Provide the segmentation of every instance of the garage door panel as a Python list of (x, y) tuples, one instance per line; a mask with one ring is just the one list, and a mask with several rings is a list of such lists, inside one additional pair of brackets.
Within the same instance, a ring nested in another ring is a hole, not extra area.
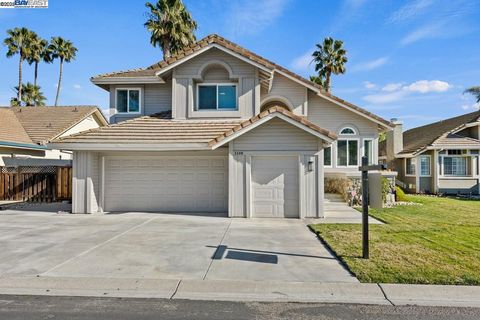
[(298, 217), (298, 209), (299, 203), (298, 190), (298, 157), (294, 156), (256, 156), (252, 158), (252, 185), (253, 199), (252, 204), (254, 217)]
[(227, 157), (169, 157), (160, 156), (140, 158), (108, 157), (105, 162), (105, 211), (125, 211), (190, 212), (226, 212), (228, 205)]

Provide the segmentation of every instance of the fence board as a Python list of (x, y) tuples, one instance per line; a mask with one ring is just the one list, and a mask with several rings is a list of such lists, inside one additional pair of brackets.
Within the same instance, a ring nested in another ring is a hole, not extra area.
[(40, 202), (47, 202), (63, 200), (70, 200), (72, 196), (71, 187), (72, 171), (72, 167), (60, 167), (24, 168), (4, 168), (0, 167), (0, 200), (18, 200)]

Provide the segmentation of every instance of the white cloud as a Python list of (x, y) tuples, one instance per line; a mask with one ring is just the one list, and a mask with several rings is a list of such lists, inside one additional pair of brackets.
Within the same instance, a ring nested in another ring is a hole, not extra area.
[(351, 68), (352, 73), (353, 72), (364, 71), (370, 71), (378, 68), (382, 66), (388, 62), (389, 58), (387, 57), (380, 57), (380, 58), (362, 63), (356, 65)]
[(82, 88), (81, 85), (77, 84), (74, 84), (73, 87), (75, 89), (81, 89)]
[(312, 57), (313, 49), (311, 49), (303, 54), (303, 55), (296, 57), (290, 64), (291, 68), (297, 71), (306, 71), (314, 68), (314, 66), (311, 62), (313, 58)]
[(398, 90), (402, 87), (403, 83), (389, 83), (382, 87), (382, 91), (389, 92), (397, 91)]
[(480, 110), (480, 103), (474, 103), (472, 104), (465, 104), (461, 106), (462, 109), (466, 111), (473, 110), (471, 111)]
[(438, 80), (430, 80), (432, 81), (425, 80), (421, 80), (413, 83), (407, 86), (403, 87), (404, 90), (407, 90), (413, 92), (425, 93), (434, 92), (444, 92), (451, 88), (450, 84), (446, 82)]
[(392, 14), (388, 20), (388, 22), (392, 23), (401, 22), (413, 19), (424, 13), (427, 8), (431, 6), (435, 2), (432, 0), (415, 0), (403, 6)]
[(363, 83), (365, 88), (371, 90), (376, 89), (377, 87), (377, 85), (369, 81), (364, 81)]
[(227, 26), (234, 35), (239, 35), (244, 34), (249, 35), (256, 34), (262, 31), (267, 27), (274, 23), (283, 13), (288, 4), (289, 0), (265, 0), (261, 1), (251, 0), (245, 0), (241, 1), (237, 0), (238, 1), (231, 1), (232, 5), (228, 15), (226, 15), (226, 22)]
[(446, 35), (446, 32), (444, 32), (444, 23), (440, 22), (425, 25), (413, 31), (405, 36), (400, 42), (401, 45), (405, 46), (424, 39), (441, 37)]
[(363, 100), (373, 104), (387, 104), (399, 101), (411, 94), (442, 93), (452, 88), (452, 85), (444, 81), (436, 80), (421, 80), (405, 85), (401, 83), (391, 83), (386, 85), (382, 87), (381, 92), (364, 96)]

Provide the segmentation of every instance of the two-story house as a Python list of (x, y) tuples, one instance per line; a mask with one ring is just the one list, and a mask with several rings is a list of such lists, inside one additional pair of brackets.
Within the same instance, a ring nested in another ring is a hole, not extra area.
[(391, 123), (363, 109), (334, 96), (304, 78), (217, 35), (210, 35), (168, 59), (145, 68), (105, 74), (93, 77), (92, 82), (110, 93), (111, 126), (51, 141), (51, 146), (74, 151), (73, 213), (86, 213), (124, 211), (186, 212), (210, 213), (234, 217), (323, 217), (324, 177), (330, 175), (357, 176), (361, 156), (367, 155), (372, 163), (378, 162), (378, 133), (394, 128)]

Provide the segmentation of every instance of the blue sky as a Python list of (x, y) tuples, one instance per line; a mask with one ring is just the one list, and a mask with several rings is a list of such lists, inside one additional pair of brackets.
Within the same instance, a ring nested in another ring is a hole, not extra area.
[[(402, 119), (408, 128), (479, 109), (472, 97), (461, 94), (466, 87), (480, 83), (480, 1), (466, 0), (347, 0), (341, 1), (319, 0), (312, 1), (276, 0), (214, 0), (198, 1), (184, 1), (198, 23), (197, 38), (213, 33), (217, 33), (304, 76), (313, 74), (310, 57), (315, 45), (328, 35), (343, 40), (348, 53), (347, 74), (333, 77), (332, 93), (388, 119), (395, 117)], [(144, 0), (119, 1), (107, 0), (62, 1), (50, 0), (48, 9), (0, 9), (0, 40), (5, 38), (7, 29), (25, 25), (43, 37), (62, 36), (73, 41), (79, 51), (75, 61), (65, 66), (60, 104), (95, 104), (104, 109), (108, 106), (108, 93), (90, 83), (89, 77), (101, 73), (147, 66), (161, 59), (161, 51), (149, 45), (149, 35), (143, 26), (145, 19)], [(8, 104), (18, 77), (18, 58), (5, 58), (6, 47), (0, 45), (0, 106)], [(39, 80), (49, 104), (53, 104), (58, 74), (58, 62), (39, 66)], [(24, 65), (24, 78), (33, 82), (33, 67)]]

